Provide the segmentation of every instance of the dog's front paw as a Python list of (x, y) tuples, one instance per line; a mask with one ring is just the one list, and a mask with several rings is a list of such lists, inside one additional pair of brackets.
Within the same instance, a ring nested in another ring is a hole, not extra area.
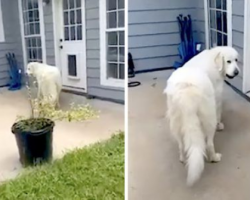
[(223, 131), (224, 129), (224, 124), (221, 122), (217, 124), (217, 131)]
[(211, 156), (210, 162), (217, 162), (221, 161), (222, 155), (223, 154), (217, 153), (212, 157)]

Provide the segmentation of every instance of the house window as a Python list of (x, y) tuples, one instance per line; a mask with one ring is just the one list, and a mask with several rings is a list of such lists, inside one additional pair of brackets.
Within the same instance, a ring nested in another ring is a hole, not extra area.
[(209, 28), (209, 45), (210, 47), (231, 45), (231, 36), (230, 23), (230, 15), (229, 8), (231, 5), (231, 0), (208, 0), (208, 5), (209, 25), (208, 30)]
[(125, 69), (125, 58), (124, 60), (125, 54), (125, 9), (124, 0), (105, 0), (100, 2), (100, 26), (101, 48), (101, 84), (104, 85), (118, 87), (124, 87)]
[(22, 11), (23, 17), (24, 35), (25, 45), (27, 58), (27, 62), (42, 62), (43, 60), (43, 55), (42, 46), (42, 42), (40, 26), (40, 15), (39, 4), (39, 0), (22, 0)]
[(2, 8), (2, 1), (0, 0), (0, 42), (4, 42), (5, 41), (4, 30), (3, 23)]

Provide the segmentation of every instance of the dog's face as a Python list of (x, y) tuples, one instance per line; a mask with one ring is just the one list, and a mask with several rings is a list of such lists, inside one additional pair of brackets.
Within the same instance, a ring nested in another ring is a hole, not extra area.
[(34, 69), (35, 63), (32, 62), (27, 65), (26, 74), (29, 76), (33, 76), (34, 74)]
[(238, 53), (234, 48), (230, 47), (223, 47), (216, 56), (215, 58), (215, 62), (220, 72), (224, 75), (222, 76), (226, 76), (231, 79), (238, 75), (240, 71), (238, 65)]

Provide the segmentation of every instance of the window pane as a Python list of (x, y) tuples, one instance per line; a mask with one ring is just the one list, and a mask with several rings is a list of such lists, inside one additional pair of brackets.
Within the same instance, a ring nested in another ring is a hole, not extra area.
[(41, 38), (39, 38), (41, 37), (37, 38), (37, 47), (41, 47)]
[(32, 38), (32, 47), (36, 47), (36, 38)]
[(217, 41), (216, 37), (217, 39), (216, 32), (215, 31), (211, 31), (210, 34), (210, 40), (211, 38), (210, 42), (211, 41), (210, 45), (212, 46), (210, 47), (214, 47), (217, 46)]
[(76, 0), (76, 7), (79, 8), (81, 7), (81, 0)]
[(75, 40), (76, 39), (75, 34), (76, 36), (75, 30), (75, 26), (73, 26), (70, 28), (70, 32), (71, 40)]
[(82, 40), (82, 26), (80, 25), (78, 26), (77, 27), (77, 40)]
[(34, 19), (35, 21), (39, 21), (39, 12), (40, 11), (36, 10), (34, 12)]
[(34, 0), (33, 5), (34, 8), (38, 8), (38, 0)]
[(82, 20), (81, 9), (76, 11), (77, 13), (77, 24), (81, 24), (82, 22)]
[(29, 22), (33, 22), (34, 21), (33, 12), (34, 11), (28, 11), (28, 20)]
[(222, 46), (222, 34), (218, 32), (217, 33), (217, 44), (218, 46)]
[(117, 32), (111, 32), (107, 33), (108, 35), (108, 45), (117, 45), (118, 41), (117, 43)]
[(63, 0), (63, 9), (67, 9), (68, 7), (68, 0)]
[(68, 25), (69, 23), (68, 16), (68, 12), (64, 12), (64, 25)]
[(216, 0), (209, 0), (209, 4), (210, 8), (215, 8), (215, 7), (216, 3), (215, 5)]
[(227, 0), (222, 0), (222, 8), (223, 10), (227, 10), (227, 2), (226, 4)]
[(118, 60), (118, 49), (115, 47), (109, 47), (108, 50), (108, 55), (107, 53), (108, 57), (108, 61), (112, 61), (117, 62)]
[(40, 60), (42, 60), (42, 49), (40, 48), (38, 48), (37, 53), (37, 58)]
[(30, 26), (30, 34), (35, 34), (34, 28), (34, 24), (32, 23), (28, 26)]
[(118, 27), (124, 27), (124, 11), (119, 11), (119, 18)]
[(124, 51), (124, 47), (120, 47), (119, 50), (119, 60), (120, 62), (124, 62), (125, 58), (124, 60), (124, 54), (125, 56)]
[(222, 18), (221, 14), (223, 14), (219, 11), (216, 11), (216, 20), (217, 30), (222, 31), (222, 24), (221, 23), (222, 19), (220, 18)]
[(69, 0), (69, 8), (71, 9), (75, 7), (74, 5), (74, 1), (76, 0)]
[(77, 64), (76, 59), (76, 55), (68, 55), (68, 75), (71, 76), (77, 76), (77, 66), (76, 66)]
[(117, 0), (107, 0), (107, 9), (108, 11), (112, 10), (116, 10), (117, 6), (116, 4)]
[(118, 78), (118, 64), (108, 63), (108, 74), (107, 72), (108, 76), (107, 78)]
[(40, 24), (38, 23), (33, 24), (35, 25), (34, 29), (35, 27), (35, 34), (40, 34)]
[(227, 33), (227, 13), (225, 12), (223, 12), (223, 32), (226, 33)]
[(125, 42), (124, 31), (120, 31), (119, 34), (119, 45), (124, 45)]
[(75, 24), (75, 12), (74, 11), (70, 11), (70, 24)]
[(216, 24), (215, 21), (216, 23), (215, 18), (216, 20), (215, 15), (215, 11), (211, 10), (210, 11), (210, 27), (216, 29)]
[(119, 64), (119, 79), (124, 79), (125, 71), (124, 64)]
[(64, 36), (65, 38), (63, 39), (68, 40), (69, 40), (69, 29), (70, 28), (66, 27), (64, 29)]
[(108, 23), (108, 28), (116, 28), (117, 26), (117, 16), (116, 12), (112, 12), (107, 14), (108, 16), (107, 20), (108, 18), (108, 22), (107, 25)]
[(216, 0), (216, 7), (217, 9), (221, 9), (222, 8), (221, 1), (221, 0)]
[(228, 42), (227, 44), (227, 35), (223, 34), (223, 45), (226, 46), (227, 46)]
[(124, 0), (118, 0), (118, 7), (119, 9), (123, 9), (124, 7)]

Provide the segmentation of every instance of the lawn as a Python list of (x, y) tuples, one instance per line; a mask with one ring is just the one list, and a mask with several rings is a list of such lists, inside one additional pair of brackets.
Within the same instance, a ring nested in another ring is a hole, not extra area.
[(75, 150), (67, 154), (62, 159), (57, 160), (50, 164), (25, 170), (25, 172), (17, 178), (0, 185), (0, 199), (3, 200), (79, 200), (124, 200), (124, 134), (121, 133), (114, 136), (109, 140), (89, 146), (85, 148)]

